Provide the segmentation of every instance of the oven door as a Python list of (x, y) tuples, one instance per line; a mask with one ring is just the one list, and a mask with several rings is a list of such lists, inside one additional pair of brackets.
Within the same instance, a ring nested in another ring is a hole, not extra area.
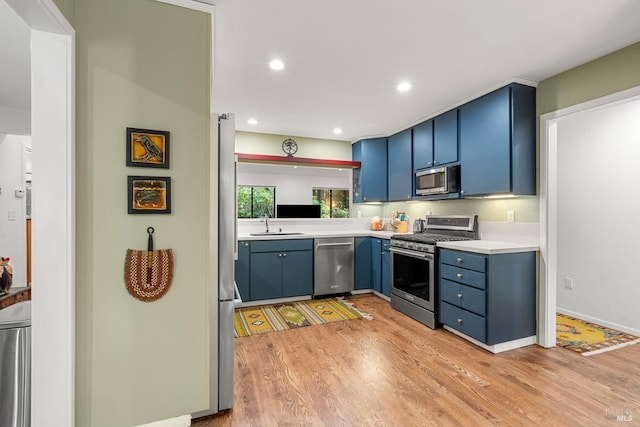
[(391, 248), (391, 294), (420, 306), (430, 311), (434, 312), (435, 305), (434, 258), (433, 254), (392, 247)]

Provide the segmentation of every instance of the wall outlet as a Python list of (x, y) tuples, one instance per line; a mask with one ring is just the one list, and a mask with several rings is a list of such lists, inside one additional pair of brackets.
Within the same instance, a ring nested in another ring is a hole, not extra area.
[(564, 277), (564, 287), (567, 289), (573, 289), (574, 284), (574, 280), (575, 279), (566, 277), (565, 279)]
[(508, 210), (507, 213), (507, 222), (515, 222), (515, 211), (513, 210)]

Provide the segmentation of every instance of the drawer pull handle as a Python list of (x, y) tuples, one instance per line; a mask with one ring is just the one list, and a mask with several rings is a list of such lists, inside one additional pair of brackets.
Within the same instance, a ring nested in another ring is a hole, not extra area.
[(461, 273), (457, 273), (457, 275), (455, 275), (459, 278), (462, 278), (463, 276), (463, 274)]
[(458, 299), (461, 299), (462, 298), (462, 294), (458, 293), (457, 296)]
[(456, 258), (456, 260), (459, 264), (460, 263), (462, 262), (462, 258)]
[(458, 318), (457, 321), (458, 324), (462, 324), (462, 319), (460, 318)]

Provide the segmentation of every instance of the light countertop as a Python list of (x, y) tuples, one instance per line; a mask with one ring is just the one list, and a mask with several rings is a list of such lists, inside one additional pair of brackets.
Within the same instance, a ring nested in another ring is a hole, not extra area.
[(282, 234), (258, 235), (254, 236), (243, 232), (238, 234), (238, 240), (248, 241), (257, 240), (273, 240), (296, 239), (312, 239), (317, 238), (340, 237), (376, 237), (385, 239), (389, 239), (396, 232), (386, 231), (358, 230), (321, 230), (317, 231), (306, 231), (301, 234)]
[(470, 241), (438, 242), (437, 246), (443, 248), (464, 251), (491, 255), (496, 254), (517, 253), (524, 252), (539, 251), (540, 247), (535, 245), (485, 240), (472, 240)]

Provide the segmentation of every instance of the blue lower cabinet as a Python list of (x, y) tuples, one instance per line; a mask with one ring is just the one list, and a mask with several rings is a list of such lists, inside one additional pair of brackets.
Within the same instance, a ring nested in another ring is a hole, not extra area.
[(536, 335), (535, 310), (536, 303), (535, 282), (535, 252), (531, 252), (485, 255), (445, 249), (439, 249), (439, 321), (489, 346)]
[(313, 290), (313, 240), (306, 239), (298, 240), (282, 240), (254, 241), (250, 246), (250, 301), (305, 295), (311, 295)]
[(372, 238), (371, 249), (371, 271), (373, 287), (373, 290), (390, 297), (390, 284), (391, 280), (390, 273), (390, 263), (389, 240), (385, 239)]
[(372, 273), (371, 250), (371, 243), (372, 239), (369, 237), (356, 237), (355, 242), (354, 278), (354, 290), (371, 289), (372, 287)]
[(238, 241), (238, 258), (235, 262), (235, 279), (238, 290), (243, 301), (250, 301), (250, 242), (246, 241)]

